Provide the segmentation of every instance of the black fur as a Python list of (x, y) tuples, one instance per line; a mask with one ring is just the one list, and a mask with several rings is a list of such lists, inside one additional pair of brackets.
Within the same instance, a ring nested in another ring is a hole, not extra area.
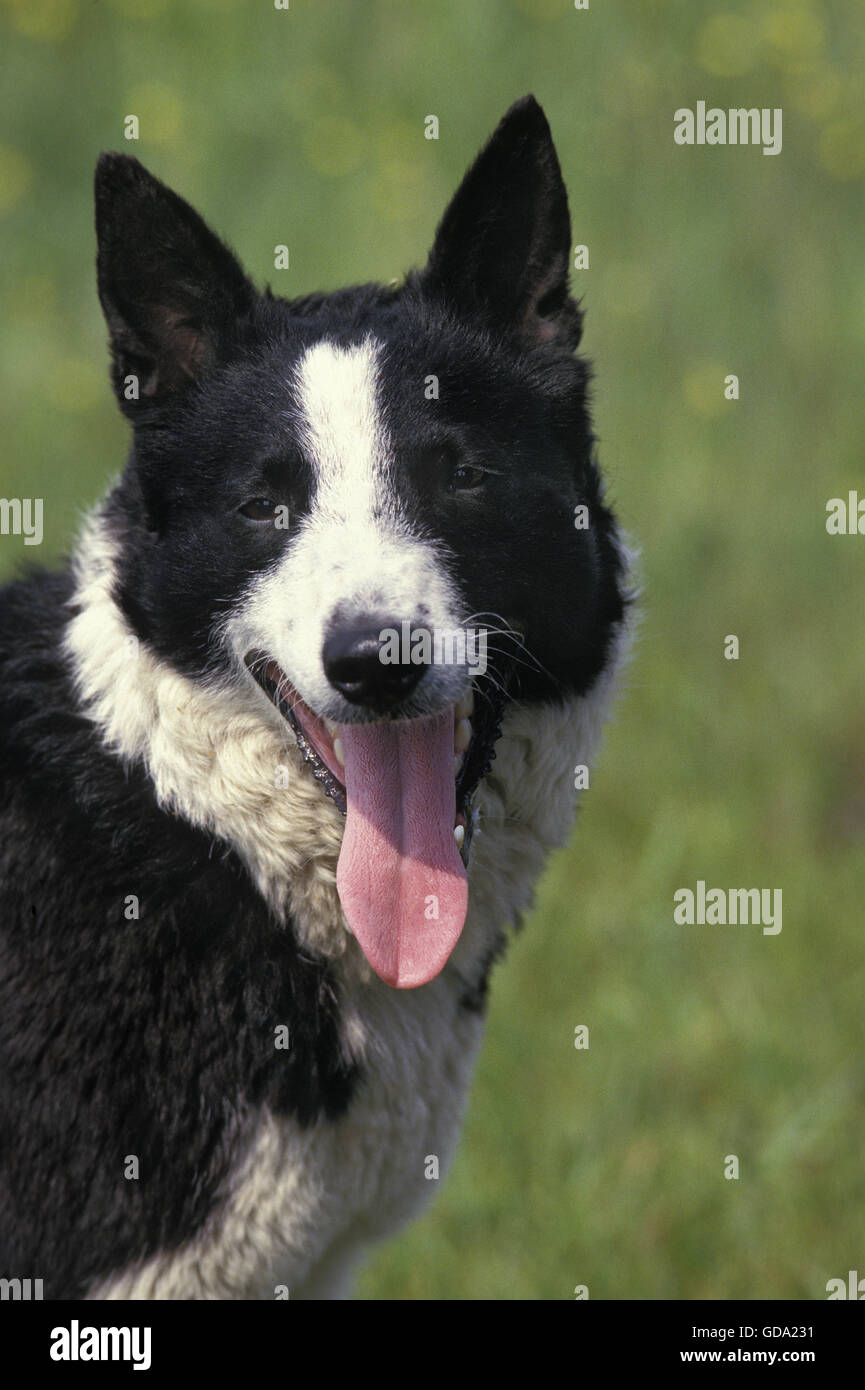
[[(2, 812), (0, 816), (0, 960), (0, 1268), (4, 1276), (43, 1278), (45, 1297), (78, 1297), (97, 1275), (188, 1239), (208, 1215), (242, 1139), (247, 1109), (262, 1102), (304, 1124), (345, 1111), (357, 1078), (340, 1056), (336, 1003), (325, 966), (300, 955), (290, 935), (276, 926), (233, 852), (159, 809), (144, 770), (127, 771), (99, 747), (93, 728), (80, 716), (59, 650), (70, 583), (62, 574), (6, 588), (0, 621)], [(290, 1030), (291, 1050), (275, 1050), (274, 1029), (284, 1023)], [(140, 919), (128, 921), (123, 912), (128, 895), (140, 898)], [(139, 1180), (123, 1178), (127, 1154), (140, 1158)]]
[[(612, 626), (622, 617), (621, 568), (601, 494), (587, 404), (589, 369), (572, 355), (580, 335), (580, 312), (567, 293), (570, 228), (565, 193), (546, 121), (529, 97), (512, 109), (467, 175), (440, 226), (427, 267), (396, 289), (370, 285), (289, 302), (255, 292), (234, 257), (185, 202), (125, 155), (102, 156), (96, 178), (99, 294), (110, 330), (114, 390), (135, 431), (129, 465), (106, 510), (124, 561), (116, 598), (133, 631), (165, 661), (196, 678), (228, 661), (213, 632), (251, 574), (272, 562), (293, 535), (254, 524), (238, 508), (261, 494), (288, 504), (295, 523), (305, 516), (315, 493), (287, 384), (302, 350), (321, 337), (349, 345), (372, 333), (383, 345), (384, 409), (395, 448), (393, 485), (418, 533), (439, 539), (471, 614), (501, 614), (523, 635), (526, 654), (512, 670), (511, 693), (528, 702), (587, 690), (605, 663)], [(100, 1276), (188, 1240), (211, 1213), (243, 1143), (249, 1109), (262, 1103), (305, 1124), (345, 1112), (360, 1080), (341, 1048), (338, 1001), (325, 963), (300, 953), (291, 931), (278, 927), (236, 855), (224, 844), (160, 809), (144, 767), (123, 768), (80, 711), (61, 649), (73, 584), (65, 573), (32, 577), (4, 590), (0, 622), (0, 946), (0, 1276), (44, 1279), (46, 1297), (79, 1296)], [(484, 485), (455, 498), (448, 484), (454, 458), (489, 469)], [(490, 963), (454, 1007), (481, 1010)], [(574, 506), (590, 507), (592, 528), (574, 531)], [(274, 1028), (289, 1026), (291, 1050), (274, 1050)], [(424, 379), (439, 376), (440, 399), (425, 400)], [(138, 1182), (123, 1179), (130, 1153), (141, 1163)], [(130, 894), (141, 900), (138, 921), (123, 915)]]
[[(127, 156), (102, 156), (96, 179), (100, 295), (111, 331), (114, 389), (136, 428), (130, 466), (111, 507), (127, 561), (119, 599), (130, 624), (159, 654), (194, 676), (217, 660), (211, 632), (249, 575), (291, 543), (291, 532), (254, 526), (237, 511), (248, 498), (264, 495), (286, 505), (299, 525), (313, 500), (314, 483), (304, 459), (289, 387), (293, 365), (308, 346), (322, 337), (347, 345), (372, 334), (385, 345), (382, 376), (387, 423), (395, 446), (394, 489), (417, 530), (443, 541), (470, 614), (503, 614), (522, 631), (527, 653), (517, 664), (513, 694), (530, 701), (588, 689), (605, 662), (610, 628), (622, 618), (621, 570), (600, 488), (587, 402), (589, 368), (572, 354), (580, 335), (580, 313), (566, 292), (570, 228), (565, 191), (546, 119), (532, 97), (515, 104), (465, 177), (439, 228), (427, 268), (396, 289), (369, 285), (292, 302), (254, 294), (234, 257), (185, 203)], [(446, 490), (452, 459), (496, 470), (478, 495), (454, 497)], [(136, 374), (142, 391), (136, 403), (125, 398), (123, 380)], [(574, 507), (589, 506), (592, 527), (575, 531)], [(537, 602), (537, 593), (574, 596), (567, 607)], [(430, 373), (439, 377), (439, 399), (426, 400), (423, 384)]]

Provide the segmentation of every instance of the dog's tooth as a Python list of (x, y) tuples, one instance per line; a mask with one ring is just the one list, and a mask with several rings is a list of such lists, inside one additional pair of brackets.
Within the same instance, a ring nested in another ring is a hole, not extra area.
[(458, 848), (462, 848), (465, 836), (465, 827), (462, 825), (456, 825), (454, 828), (454, 838)]
[(337, 722), (326, 717), (322, 717), (322, 721), (331, 739), (334, 736), (338, 727)]
[(334, 737), (333, 742), (333, 748), (335, 756), (340, 766), (345, 767), (345, 760), (342, 740), (338, 737)]
[(455, 704), (455, 720), (458, 721), (468, 718), (473, 711), (474, 705), (474, 691), (472, 686), (470, 686), (467, 693)]
[(464, 754), (455, 754), (454, 759), (454, 773), (455, 777), (459, 774), (464, 760)]
[(472, 735), (472, 727), (470, 721), (466, 718), (462, 718), (455, 724), (454, 733), (454, 748), (456, 752), (463, 752), (468, 749)]

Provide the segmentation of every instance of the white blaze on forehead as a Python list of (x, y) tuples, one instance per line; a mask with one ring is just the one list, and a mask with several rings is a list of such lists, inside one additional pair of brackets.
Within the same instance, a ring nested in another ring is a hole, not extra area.
[(317, 475), (315, 507), (356, 516), (358, 511), (369, 512), (383, 492), (382, 474), (389, 453), (385, 430), (376, 399), (376, 383), (379, 347), (371, 338), (362, 344), (346, 349), (322, 341), (305, 353), (296, 370), (296, 381), (302, 409), (304, 444)]
[[(271, 654), (303, 698), (315, 711), (341, 721), (353, 713), (325, 676), (322, 645), (337, 614), (345, 624), (374, 615), (391, 627), (406, 619), (435, 630), (457, 628), (461, 604), (438, 545), (418, 535), (400, 503), (392, 461), (394, 452), (377, 392), (383, 345), (370, 338), (349, 348), (322, 341), (309, 349), (296, 366), (292, 382), (299, 409), (299, 441), (315, 477), (309, 513), (300, 520), (291, 544), (275, 567), (259, 574), (232, 621), (232, 639), (240, 655), (257, 648)], [(438, 666), (422, 683), (418, 713), (436, 713), (459, 696), (466, 683), (466, 672), (457, 666)]]

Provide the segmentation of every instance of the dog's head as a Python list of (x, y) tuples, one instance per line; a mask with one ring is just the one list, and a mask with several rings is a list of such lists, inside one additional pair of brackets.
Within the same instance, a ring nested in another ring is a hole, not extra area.
[(588, 691), (605, 664), (612, 632), (622, 615), (621, 575), (612, 519), (602, 502), (586, 400), (589, 369), (574, 353), (581, 335), (581, 313), (567, 291), (571, 233), (565, 190), (545, 116), (531, 96), (511, 108), (467, 174), (439, 226), (427, 266), (398, 286), (369, 285), (290, 301), (255, 291), (237, 261), (190, 207), (127, 155), (103, 155), (96, 176), (99, 294), (110, 330), (115, 392), (135, 431), (127, 472), (111, 504), (127, 556), (117, 598), (131, 627), (159, 656), (193, 677), (242, 684), (270, 719), (274, 706), (290, 726), (313, 775), (347, 815), (337, 881), (346, 917), (374, 969), (393, 985), (420, 985), (438, 973), (459, 937), (465, 915), (472, 796), (493, 758), (505, 700), (541, 704)]

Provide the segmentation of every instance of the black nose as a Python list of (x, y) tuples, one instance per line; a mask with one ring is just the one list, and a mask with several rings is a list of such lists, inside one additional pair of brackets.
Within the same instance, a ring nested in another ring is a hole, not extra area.
[[(330, 683), (350, 702), (384, 714), (404, 700), (420, 681), (425, 669), (421, 663), (382, 660), (382, 654), (390, 654), (380, 636), (386, 629), (401, 634), (400, 622), (383, 621), (372, 626), (366, 619), (363, 624), (339, 625), (332, 628), (326, 638), (322, 654), (325, 673)], [(409, 642), (401, 642), (402, 647), (409, 648)]]

